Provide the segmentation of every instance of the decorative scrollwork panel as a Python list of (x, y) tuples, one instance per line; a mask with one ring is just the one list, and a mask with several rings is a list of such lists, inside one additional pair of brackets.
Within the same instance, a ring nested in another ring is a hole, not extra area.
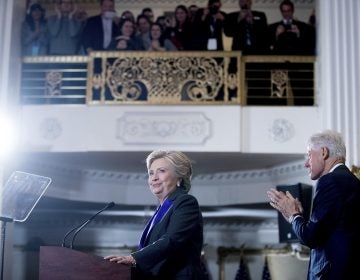
[(240, 92), (240, 77), (238, 72), (228, 73), (230, 60), (240, 60), (239, 53), (228, 52), (227, 55), (218, 52), (198, 53), (171, 52), (163, 53), (139, 52), (98, 52), (90, 55), (89, 70), (88, 104), (143, 102), (161, 104), (176, 104), (186, 102), (204, 103), (209, 102), (239, 102)]

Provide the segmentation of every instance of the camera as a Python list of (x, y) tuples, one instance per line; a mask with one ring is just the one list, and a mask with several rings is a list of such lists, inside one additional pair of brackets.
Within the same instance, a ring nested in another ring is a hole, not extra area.
[(213, 5), (209, 7), (209, 10), (210, 14), (214, 15), (218, 13), (219, 9), (219, 6), (215, 5)]
[(290, 31), (292, 28), (291, 23), (288, 23), (284, 25), (284, 27), (286, 31)]

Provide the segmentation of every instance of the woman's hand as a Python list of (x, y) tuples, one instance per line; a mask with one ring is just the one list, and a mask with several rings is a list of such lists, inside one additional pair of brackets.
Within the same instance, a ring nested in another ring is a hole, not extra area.
[(130, 255), (126, 256), (119, 256), (112, 255), (104, 257), (105, 260), (109, 260), (110, 262), (114, 262), (124, 264), (131, 265), (135, 265), (136, 263), (135, 259)]
[(162, 48), (158, 40), (153, 40), (152, 39), (151, 44), (150, 50), (157, 51), (165, 51), (165, 48)]
[(125, 36), (121, 36), (124, 38), (119, 39), (116, 45), (116, 49), (120, 49), (121, 50), (126, 49), (128, 44), (127, 45), (127, 40), (128, 42), (129, 38)]

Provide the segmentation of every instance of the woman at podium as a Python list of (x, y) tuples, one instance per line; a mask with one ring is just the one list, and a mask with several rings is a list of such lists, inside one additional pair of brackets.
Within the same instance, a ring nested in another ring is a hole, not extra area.
[(201, 271), (201, 252), (203, 244), (203, 220), (197, 199), (188, 193), (191, 187), (191, 183), (192, 167), (189, 158), (181, 152), (175, 151), (160, 151), (154, 151), (148, 155), (146, 162), (148, 173), (148, 182), (150, 190), (159, 200), (159, 206), (145, 228), (140, 239), (139, 246), (139, 250), (127, 256), (118, 256), (114, 255), (105, 257), (109, 261), (125, 264), (134, 265), (134, 279), (184, 279), (189, 280), (196, 279), (200, 279)]

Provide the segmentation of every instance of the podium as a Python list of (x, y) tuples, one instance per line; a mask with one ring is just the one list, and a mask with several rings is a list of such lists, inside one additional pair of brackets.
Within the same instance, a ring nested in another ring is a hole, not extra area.
[(85, 253), (75, 250), (63, 247), (49, 246), (40, 246), (40, 257), (39, 280), (119, 280), (131, 280), (131, 266), (123, 264), (114, 263), (103, 259), (102, 257)]
[(24, 222), (28, 217), (43, 195), (51, 182), (51, 178), (29, 173), (18, 171), (14, 171), (5, 184), (6, 185), (0, 187), (0, 210), (1, 232), (1, 262), (0, 279), (4, 280), (4, 269), (5, 247), (6, 223), (13, 222)]

